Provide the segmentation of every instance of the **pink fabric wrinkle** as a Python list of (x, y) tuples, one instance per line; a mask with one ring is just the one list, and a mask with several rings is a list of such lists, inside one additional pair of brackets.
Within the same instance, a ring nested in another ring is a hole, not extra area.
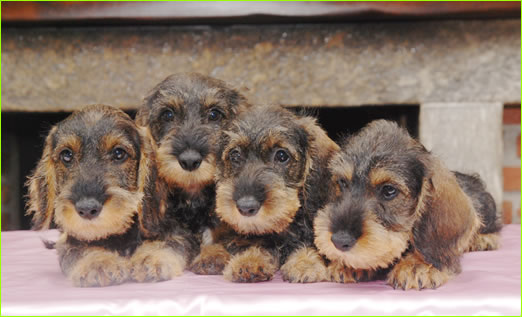
[(328, 282), (304, 284), (292, 284), (283, 281), (279, 272), (272, 281), (255, 284), (237, 284), (226, 281), (220, 276), (200, 276), (187, 271), (181, 276), (172, 280), (158, 283), (131, 283), (103, 288), (75, 288), (62, 274), (59, 267), (56, 251), (44, 248), (41, 239), (57, 240), (59, 233), (55, 230), (43, 232), (22, 231), (2, 232), (1, 275), (2, 280), (1, 289), (2, 293), (1, 312), (5, 315), (319, 315), (521, 315), (521, 282), (520, 225), (506, 225), (502, 231), (502, 247), (495, 251), (466, 253), (462, 259), (462, 274), (436, 290), (409, 291), (395, 290), (381, 281), (352, 284), (340, 284)]

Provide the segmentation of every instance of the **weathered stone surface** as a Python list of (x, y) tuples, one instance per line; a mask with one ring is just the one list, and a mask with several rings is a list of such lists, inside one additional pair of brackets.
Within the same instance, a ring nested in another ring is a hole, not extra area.
[(503, 106), (499, 103), (425, 103), (420, 106), (419, 131), (419, 138), (426, 148), (443, 160), (450, 169), (466, 173), (478, 173), (485, 182), (488, 189), (497, 203), (497, 212), (502, 213), (501, 207), (503, 190), (502, 173), (503, 151), (502, 134), (502, 114)]
[(184, 71), (196, 71), (223, 79), (235, 85), (249, 87), (248, 95), (257, 103), (278, 103), (289, 105), (347, 106), (369, 104), (414, 104), (430, 102), (520, 102), (520, 20), (467, 20), (463, 21), (448, 21), (304, 25), (278, 25), (211, 27), (192, 27), (86, 28), (42, 28), (38, 29), (2, 28), (2, 111), (69, 111), (90, 103), (106, 103), (129, 109), (136, 107), (147, 91), (169, 74)]

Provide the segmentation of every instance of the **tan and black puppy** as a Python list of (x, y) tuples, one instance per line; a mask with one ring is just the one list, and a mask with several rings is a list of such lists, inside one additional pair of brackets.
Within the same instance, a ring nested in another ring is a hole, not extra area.
[[(209, 255), (223, 252), (221, 247), (212, 246), (211, 236), (204, 233), (215, 227), (218, 222), (214, 212), (215, 206), (215, 186), (214, 179), (216, 164), (216, 152), (221, 130), (238, 115), (250, 107), (245, 97), (222, 81), (195, 73), (172, 74), (151, 90), (137, 114), (136, 121), (139, 125), (148, 127), (157, 145), (159, 176), (168, 183), (169, 193), (168, 206), (166, 216), (191, 231), (199, 244), (204, 243), (203, 253)], [(220, 274), (224, 265), (208, 266), (200, 263), (200, 257), (197, 257), (192, 268), (195, 273), (204, 274)]]
[(333, 157), (329, 165), (332, 178), (330, 185), (332, 194), (327, 205), (319, 211), (314, 222), (315, 243), (321, 253), (331, 260), (329, 271), (332, 280), (339, 282), (353, 282), (374, 278), (380, 269), (388, 269), (386, 282), (395, 288), (410, 289), (437, 288), (460, 272), (460, 255), (469, 249), (495, 248), (494, 241), (500, 229), (493, 200), (477, 178), (449, 171), (439, 159), (432, 155), (418, 142), (394, 123), (382, 119), (371, 123), (345, 142), (340, 153)]
[(75, 286), (104, 286), (123, 283), (128, 280), (145, 281), (165, 280), (181, 274), (188, 260), (191, 248), (190, 243), (175, 229), (169, 237), (160, 237), (155, 231), (162, 219), (165, 208), (166, 191), (158, 181), (151, 138), (146, 129), (139, 129), (127, 114), (110, 106), (93, 105), (76, 112), (52, 128), (46, 139), (42, 157), (28, 183), (29, 191), (28, 214), (32, 215), (33, 229), (48, 229), (53, 221), (63, 233), (55, 246), (58, 252), (61, 269)]
[(327, 159), (338, 150), (337, 146), (316, 123), (314, 119), (307, 117), (300, 117), (280, 107), (267, 107), (255, 107), (250, 111), (240, 115), (223, 135), (219, 151), (216, 196), (216, 212), (223, 222), (228, 226), (228, 230), (222, 226), (214, 232), (215, 240), (223, 244), (228, 252), (233, 255), (226, 265), (223, 274), (226, 279), (235, 282), (255, 282), (269, 280), (282, 264), (283, 278), (293, 282), (310, 282), (325, 279), (324, 263), (313, 247), (313, 215), (322, 204), (327, 194), (326, 188), (320, 185), (328, 179), (326, 164)]

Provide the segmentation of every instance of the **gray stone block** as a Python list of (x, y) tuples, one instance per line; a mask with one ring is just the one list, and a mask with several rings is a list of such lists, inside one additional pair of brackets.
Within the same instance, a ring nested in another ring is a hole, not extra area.
[(450, 169), (466, 173), (478, 173), (485, 182), (488, 189), (496, 201), (499, 214), (502, 212), (501, 208), (503, 190), (502, 171), (503, 154), (502, 117), (503, 105), (499, 103), (474, 103), (429, 103), (421, 104), (419, 123), (419, 138), (426, 148), (443, 160)]
[(417, 104), (429, 102), (520, 102), (520, 19), (506, 20), (419, 21), (415, 22), (278, 25), (210, 27), (196, 26), (37, 28), (2, 28), (2, 111), (70, 111), (91, 103), (107, 103), (127, 109), (136, 108), (147, 91), (171, 73), (189, 71), (201, 72), (250, 89), (247, 94), (256, 103), (273, 103), (291, 106), (347, 106), (401, 104)]

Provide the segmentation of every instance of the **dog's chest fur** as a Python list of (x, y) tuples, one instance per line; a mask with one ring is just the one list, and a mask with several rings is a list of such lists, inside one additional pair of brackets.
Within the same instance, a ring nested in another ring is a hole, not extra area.
[(194, 194), (190, 194), (178, 188), (171, 189), (168, 198), (169, 206), (167, 212), (167, 217), (173, 221), (178, 223), (184, 228), (195, 234), (200, 234), (207, 228), (214, 228), (217, 222), (217, 217), (214, 212), (215, 206), (215, 184), (205, 186), (200, 192)]
[(127, 232), (119, 235), (113, 235), (107, 238), (88, 242), (81, 241), (70, 236), (67, 237), (67, 244), (73, 247), (98, 247), (106, 249), (106, 250), (118, 252), (119, 255), (126, 257), (131, 256), (137, 248), (142, 242), (142, 237), (138, 225), (137, 220), (137, 216), (134, 216), (134, 221), (132, 225)]

